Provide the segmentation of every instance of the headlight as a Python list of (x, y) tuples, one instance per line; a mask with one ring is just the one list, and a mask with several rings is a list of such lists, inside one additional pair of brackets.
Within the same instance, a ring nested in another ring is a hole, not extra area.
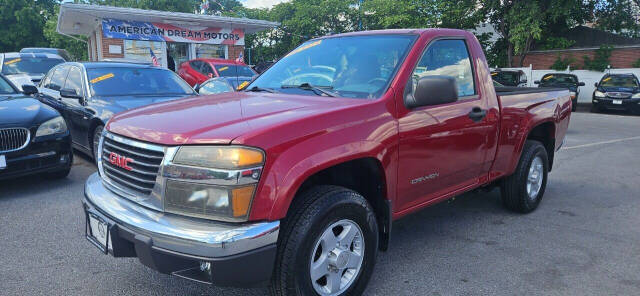
[(595, 91), (594, 96), (597, 97), (603, 98), (606, 97), (606, 94), (602, 92), (598, 91)]
[(221, 146), (185, 146), (179, 148), (174, 157), (172, 163), (164, 169), (167, 178), (164, 200), (165, 211), (177, 214), (208, 219), (235, 222), (247, 221), (253, 199), (265, 159), (264, 152), (258, 149), (245, 147)]
[(36, 138), (39, 137), (51, 135), (56, 134), (65, 133), (67, 130), (67, 126), (65, 120), (60, 116), (52, 119), (45, 122), (38, 127), (36, 134)]
[(635, 99), (640, 98), (640, 93), (635, 93), (637, 94), (632, 95), (632, 98)]
[(256, 149), (237, 147), (222, 147), (186, 146), (180, 148), (174, 158), (173, 163), (209, 168), (228, 169), (237, 169), (263, 165), (264, 160), (264, 156), (263, 152)]

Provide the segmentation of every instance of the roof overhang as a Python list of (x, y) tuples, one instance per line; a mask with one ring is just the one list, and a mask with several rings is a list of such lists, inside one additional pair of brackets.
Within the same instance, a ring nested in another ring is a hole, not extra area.
[(243, 29), (245, 34), (249, 34), (277, 27), (280, 23), (244, 18), (239, 18), (209, 15), (161, 11), (97, 5), (79, 4), (66, 3), (61, 5), (58, 19), (57, 28), (58, 33), (70, 35), (81, 35), (88, 36), (100, 26), (101, 19), (115, 19), (132, 21), (166, 23), (186, 27), (213, 27), (237, 29)]

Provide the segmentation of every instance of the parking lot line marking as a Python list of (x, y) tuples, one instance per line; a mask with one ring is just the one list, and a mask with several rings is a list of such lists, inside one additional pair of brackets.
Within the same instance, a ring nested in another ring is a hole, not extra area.
[(619, 139), (598, 142), (586, 144), (562, 148), (562, 150), (567, 150), (581, 148), (596, 146), (600, 145), (609, 144), (627, 141), (636, 140), (640, 139), (640, 135), (636, 137), (632, 137)]

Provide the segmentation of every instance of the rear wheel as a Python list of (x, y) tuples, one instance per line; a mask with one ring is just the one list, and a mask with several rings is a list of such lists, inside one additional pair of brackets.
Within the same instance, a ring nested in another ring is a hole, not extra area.
[(92, 152), (94, 160), (94, 164), (95, 162), (97, 165), (99, 149), (99, 144), (100, 138), (104, 128), (102, 125), (98, 125), (94, 130), (92, 138)]
[(356, 192), (338, 186), (318, 186), (295, 198), (300, 201), (291, 208), (290, 215), (283, 224), (281, 232), (271, 288), (271, 295), (283, 296), (304, 295), (361, 295), (366, 287), (374, 267), (378, 246), (378, 230), (375, 215), (367, 200)]
[(545, 192), (548, 172), (548, 155), (544, 146), (540, 142), (532, 140), (527, 140), (515, 172), (504, 180), (501, 186), (502, 199), (505, 206), (510, 210), (525, 213), (535, 210), (539, 204)]

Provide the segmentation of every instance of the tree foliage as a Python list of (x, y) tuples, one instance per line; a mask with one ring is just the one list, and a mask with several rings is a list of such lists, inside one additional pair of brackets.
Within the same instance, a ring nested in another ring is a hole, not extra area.
[(607, 69), (610, 64), (610, 59), (613, 49), (613, 47), (609, 45), (601, 45), (599, 49), (595, 51), (595, 54), (593, 58), (585, 55), (583, 58), (584, 62), (584, 68), (588, 70), (603, 72)]
[(54, 0), (41, 0), (37, 1), (29, 0), (0, 0), (0, 31), (0, 51), (5, 52), (18, 51), (24, 47), (46, 46), (48, 43), (42, 33), (47, 19), (53, 16), (56, 3)]
[(640, 37), (640, 25), (636, 18), (637, 14), (640, 9), (640, 0), (600, 0), (595, 6), (594, 15), (596, 19), (596, 27), (603, 30), (620, 34), (632, 37)]

